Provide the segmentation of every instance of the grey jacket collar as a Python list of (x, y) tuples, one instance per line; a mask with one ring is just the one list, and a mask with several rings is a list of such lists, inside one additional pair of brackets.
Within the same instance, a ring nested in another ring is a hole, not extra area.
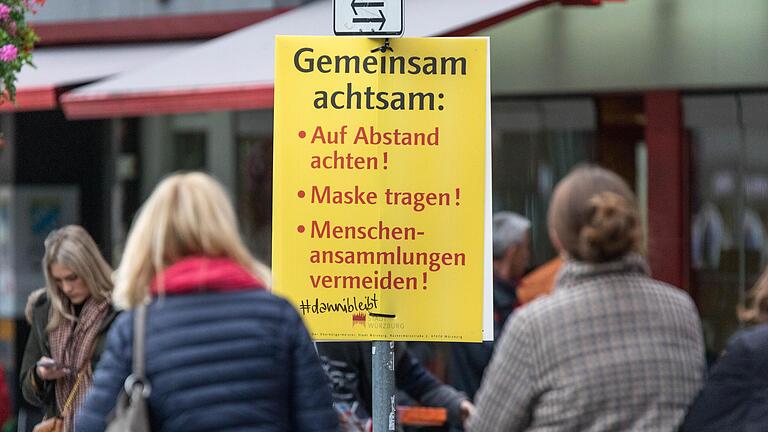
[(630, 273), (637, 273), (645, 275), (650, 275), (650, 270), (644, 257), (638, 254), (632, 253), (625, 256), (617, 260), (601, 263), (589, 263), (570, 259), (565, 262), (556, 279), (555, 284), (555, 289), (559, 289), (568, 288), (586, 282), (591, 278), (610, 274), (619, 273), (625, 274)]

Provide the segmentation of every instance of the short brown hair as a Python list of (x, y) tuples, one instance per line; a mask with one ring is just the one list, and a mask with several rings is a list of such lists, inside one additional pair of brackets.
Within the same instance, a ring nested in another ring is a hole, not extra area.
[(548, 216), (549, 229), (554, 232), (564, 250), (574, 259), (587, 262), (604, 262), (614, 260), (632, 252), (642, 253), (642, 229), (637, 206), (634, 195), (626, 182), (613, 172), (596, 166), (582, 166), (576, 168), (557, 185), (551, 200)]

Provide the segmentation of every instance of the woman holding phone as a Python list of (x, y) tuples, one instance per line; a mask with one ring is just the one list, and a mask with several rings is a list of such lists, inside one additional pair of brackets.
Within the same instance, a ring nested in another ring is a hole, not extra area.
[(42, 263), (46, 281), (45, 293), (36, 298), (31, 308), (31, 330), (24, 354), (20, 378), (23, 395), (30, 404), (43, 408), (46, 419), (60, 417), (65, 431), (74, 431), (74, 417), (92, 381), (93, 371), (103, 349), (106, 332), (116, 314), (111, 305), (112, 284), (111, 279), (112, 270), (103, 257), (91, 236), (80, 226), (70, 225), (50, 233), (45, 241), (45, 253)]

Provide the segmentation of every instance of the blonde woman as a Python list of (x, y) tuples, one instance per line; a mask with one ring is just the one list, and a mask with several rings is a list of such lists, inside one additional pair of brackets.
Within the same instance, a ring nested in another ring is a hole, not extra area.
[(20, 378), (23, 395), (28, 402), (43, 409), (47, 418), (63, 416), (64, 431), (74, 430), (73, 421), (76, 412), (84, 401), (86, 392), (92, 381), (92, 374), (102, 352), (106, 333), (116, 314), (111, 305), (112, 283), (110, 278), (112, 270), (104, 259), (92, 238), (82, 227), (71, 225), (51, 232), (45, 241), (45, 255), (42, 261), (46, 282), (45, 292), (36, 292), (36, 297), (30, 299), (31, 330), (24, 354)]
[(768, 427), (768, 351), (768, 269), (766, 269), (751, 291), (749, 307), (739, 311), (740, 319), (754, 326), (737, 333), (732, 337), (720, 358), (710, 371), (707, 381), (688, 414), (683, 430), (687, 432), (730, 431), (762, 431)]
[[(122, 262), (116, 273), (115, 303), (126, 310), (148, 301), (146, 328), (146, 374), (152, 389), (148, 402), (153, 430), (189, 432), (242, 430), (259, 431), (336, 431), (337, 419), (332, 408), (330, 388), (311, 340), (297, 312), (288, 302), (269, 293), (269, 271), (251, 256), (240, 237), (233, 208), (223, 188), (208, 175), (201, 173), (175, 174), (161, 182), (141, 209), (128, 236)], [(110, 332), (105, 353), (97, 371), (92, 390), (78, 419), (78, 432), (104, 431), (105, 422), (131, 369), (133, 330), (133, 313), (125, 313), (118, 319)]]
[(675, 431), (682, 421), (688, 407), (701, 385), (704, 369), (704, 351), (699, 318), (693, 302), (683, 291), (650, 278), (647, 265), (641, 254), (643, 248), (641, 224), (635, 198), (627, 184), (615, 174), (598, 167), (583, 167), (572, 172), (556, 186), (549, 209), (548, 222), (551, 239), (564, 256), (565, 262), (558, 275), (553, 293), (536, 300), (517, 310), (506, 326), (477, 396), (477, 414), (470, 418), (469, 431), (584, 431)]

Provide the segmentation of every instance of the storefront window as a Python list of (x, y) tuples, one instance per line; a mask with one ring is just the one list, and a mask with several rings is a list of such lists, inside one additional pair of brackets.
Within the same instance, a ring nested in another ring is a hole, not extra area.
[(271, 233), (272, 199), (272, 142), (271, 137), (248, 135), (240, 135), (237, 140), (238, 146), (239, 168), (237, 205), (245, 237), (251, 251), (261, 260), (267, 263), (271, 262)]
[(522, 214), (531, 220), (532, 265), (539, 265), (556, 255), (549, 240), (546, 225), (546, 215), (551, 194), (556, 183), (576, 165), (596, 161), (595, 128), (595, 108), (591, 99), (570, 99), (566, 100), (508, 101), (494, 103), (493, 108), (493, 212), (507, 210)]
[(257, 258), (268, 264), (271, 262), (271, 228), (272, 206), (272, 111), (247, 111), (237, 113), (235, 118), (238, 174), (237, 179), (236, 204), (243, 232), (249, 248)]
[(13, 135), (13, 121), (10, 114), (0, 114), (0, 184), (7, 184), (13, 182), (13, 170), (14, 172), (13, 156), (11, 150), (11, 142), (9, 141)]
[(176, 131), (173, 135), (173, 150), (174, 154), (173, 165), (173, 171), (181, 171), (206, 170), (206, 156), (207, 134), (205, 130), (198, 130), (196, 131)]
[(768, 218), (768, 94), (729, 94), (725, 95), (691, 95), (684, 98), (685, 127), (691, 144), (691, 254), (692, 288), (701, 312), (707, 348), (710, 355), (714, 356), (724, 348), (728, 338), (742, 325), (737, 318), (737, 307), (744, 304), (749, 289), (753, 285), (766, 263), (766, 222)]

